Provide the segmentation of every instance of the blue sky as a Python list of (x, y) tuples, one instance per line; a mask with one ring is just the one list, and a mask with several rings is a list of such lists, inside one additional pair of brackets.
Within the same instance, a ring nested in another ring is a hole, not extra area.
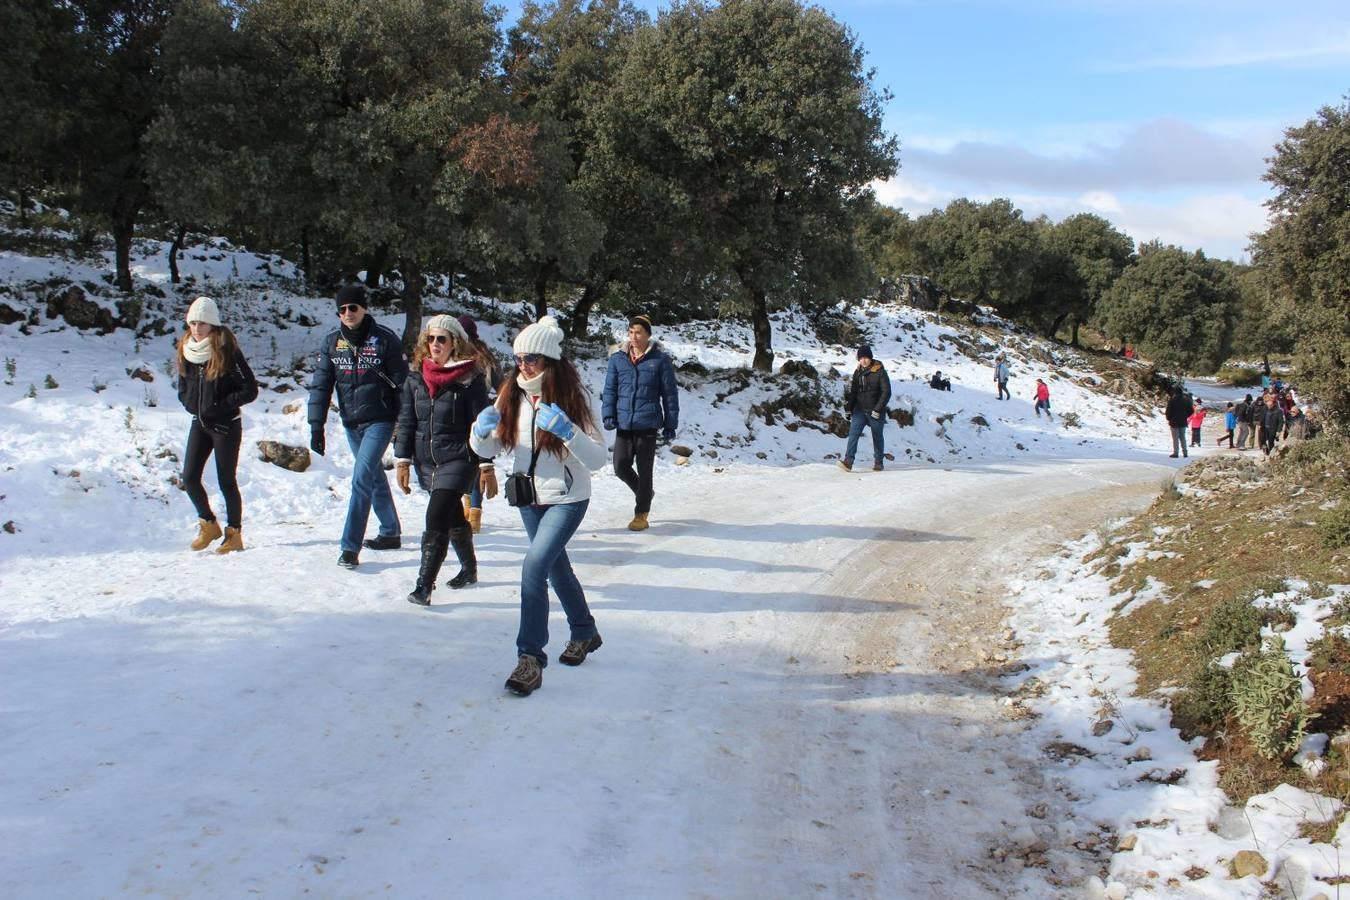
[[(851, 29), (876, 71), (875, 83), (894, 95), (885, 109), (885, 127), (901, 141), (901, 171), (877, 192), (884, 201), (917, 216), (961, 196), (982, 200), (1008, 196), (1030, 219), (1043, 213), (1056, 220), (1077, 212), (1097, 212), (1139, 241), (1157, 238), (1214, 256), (1242, 260), (1250, 232), (1265, 229), (1265, 162), (1285, 128), (1306, 123), (1322, 105), (1338, 105), (1350, 90), (1350, 2), (1301, 2), (1109, 0), (969, 0), (825, 0), (817, 4)], [(637, 5), (655, 14), (669, 3), (637, 0)]]

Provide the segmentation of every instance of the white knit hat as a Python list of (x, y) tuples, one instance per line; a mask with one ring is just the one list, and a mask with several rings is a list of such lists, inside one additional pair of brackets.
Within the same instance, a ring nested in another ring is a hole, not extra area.
[(554, 317), (546, 315), (537, 322), (528, 326), (519, 333), (512, 344), (514, 353), (520, 355), (531, 353), (537, 353), (556, 360), (561, 358), (564, 334)]
[(211, 297), (199, 296), (192, 303), (186, 315), (186, 322), (203, 322), (219, 328), (222, 323), (216, 303)]
[(424, 331), (435, 329), (446, 331), (462, 344), (468, 345), (470, 342), (466, 333), (456, 318), (443, 314), (439, 314), (428, 319), (424, 327)]

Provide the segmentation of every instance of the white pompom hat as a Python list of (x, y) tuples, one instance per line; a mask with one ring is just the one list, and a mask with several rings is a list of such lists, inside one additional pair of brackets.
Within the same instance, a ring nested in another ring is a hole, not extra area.
[(216, 303), (212, 298), (205, 296), (199, 296), (193, 301), (186, 315), (186, 322), (203, 322), (219, 328), (222, 323)]
[(546, 315), (537, 322), (528, 326), (519, 333), (513, 343), (513, 352), (518, 355), (536, 353), (556, 360), (561, 358), (564, 334), (554, 317)]
[(435, 329), (446, 331), (462, 344), (470, 344), (467, 334), (456, 318), (443, 314), (439, 314), (428, 319), (424, 327), (424, 331)]

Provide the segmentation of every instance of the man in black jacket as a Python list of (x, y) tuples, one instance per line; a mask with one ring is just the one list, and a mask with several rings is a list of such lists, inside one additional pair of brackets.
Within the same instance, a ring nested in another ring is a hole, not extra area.
[(354, 460), (351, 493), (338, 564), (353, 570), (357, 564), (372, 506), (380, 526), (377, 537), (363, 543), (373, 549), (395, 549), (401, 545), (401, 528), (382, 462), (385, 450), (390, 443), (399, 407), (399, 389), (410, 370), (398, 335), (369, 316), (366, 289), (360, 284), (347, 284), (338, 291), (336, 301), (341, 327), (325, 336), (316, 359), (316, 369), (309, 388), (308, 419), (311, 430), (311, 450), (323, 456), (326, 446), (324, 428), (332, 395), (336, 390), (339, 411)]
[(1193, 411), (1194, 405), (1191, 397), (1182, 384), (1174, 387), (1172, 395), (1165, 408), (1165, 414), (1172, 436), (1172, 452), (1169, 458), (1177, 458), (1179, 448), (1181, 457), (1188, 457), (1186, 434), (1188, 419)]
[(883, 429), (891, 390), (889, 378), (883, 365), (874, 359), (870, 346), (864, 345), (857, 350), (858, 364), (844, 398), (844, 410), (850, 417), (850, 429), (844, 458), (838, 465), (846, 471), (852, 471), (858, 442), (864, 427), (871, 427), (874, 453), (873, 471), (882, 471), (884, 458)]

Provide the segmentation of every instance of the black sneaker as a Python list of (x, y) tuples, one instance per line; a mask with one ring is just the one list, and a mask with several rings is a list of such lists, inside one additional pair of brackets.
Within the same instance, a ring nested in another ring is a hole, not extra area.
[(517, 666), (505, 682), (505, 688), (509, 691), (520, 696), (527, 696), (542, 685), (542, 669), (537, 658), (522, 653), (519, 657)]
[(344, 551), (341, 552), (337, 565), (347, 569), (354, 569), (358, 567), (359, 563), (359, 559), (358, 552), (354, 551)]
[(364, 547), (374, 550), (395, 550), (401, 548), (401, 535), (385, 536), (381, 535), (374, 538), (364, 540)]
[(587, 656), (599, 648), (603, 643), (598, 631), (590, 640), (573, 640), (568, 642), (564, 650), (558, 658), (561, 663), (571, 666), (577, 666), (583, 663)]

